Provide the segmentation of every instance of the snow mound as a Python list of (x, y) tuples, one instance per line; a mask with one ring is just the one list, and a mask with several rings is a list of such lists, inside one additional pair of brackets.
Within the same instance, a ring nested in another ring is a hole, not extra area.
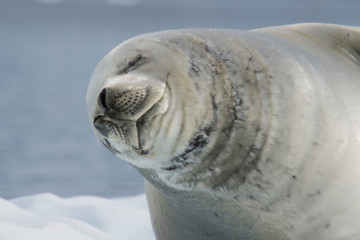
[(90, 196), (83, 196), (68, 198), (61, 198), (52, 194), (48, 193), (30, 196), (13, 199), (8, 201), (0, 197), (0, 239), (13, 240), (25, 239), (28, 240), (62, 240), (66, 239), (77, 240), (125, 240), (129, 239), (146, 240), (153, 240), (155, 239), (151, 226), (145, 195), (141, 195), (132, 197), (108, 199)]

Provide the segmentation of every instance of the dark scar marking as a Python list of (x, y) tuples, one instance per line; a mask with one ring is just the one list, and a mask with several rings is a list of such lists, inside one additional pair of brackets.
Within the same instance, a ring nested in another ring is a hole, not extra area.
[(145, 63), (146, 63), (147, 59), (140, 53), (139, 53), (131, 60), (130, 60), (125, 68), (121, 69), (118, 71), (118, 75), (125, 74), (138, 68)]
[(190, 62), (191, 66), (190, 68), (190, 72), (192, 72), (196, 74), (194, 75), (198, 75), (198, 74), (200, 70), (199, 66), (194, 62), (192, 62), (194, 61)]
[(184, 152), (172, 158), (171, 161), (172, 165), (169, 167), (163, 169), (166, 170), (170, 170), (181, 169), (185, 167), (189, 164), (186, 160), (187, 160), (192, 157), (189, 155), (197, 155), (201, 150), (201, 149), (205, 147), (209, 141), (209, 139), (208, 138), (213, 130), (211, 127), (206, 127), (208, 128), (203, 129), (189, 144), (184, 151)]
[(321, 190), (318, 190), (314, 193), (312, 193), (308, 194), (308, 197), (315, 197), (321, 195)]
[(194, 75), (198, 76), (200, 71), (200, 67), (198, 63), (193, 55), (191, 55), (189, 61), (190, 65), (189, 72), (190, 74), (194, 74)]
[[(258, 164), (260, 159), (260, 149), (258, 149), (255, 145), (251, 145), (245, 154), (245, 155), (241, 157), (243, 162), (242, 166), (238, 168), (234, 171), (235, 174), (239, 174), (241, 177), (242, 182), (245, 182), (249, 173), (253, 170), (257, 170), (255, 171), (260, 172), (262, 171), (258, 168)], [(260, 184), (256, 184), (258, 188), (263, 189), (263, 188)]]
[(331, 224), (329, 223), (328, 223), (325, 225), (325, 229), (329, 229)]

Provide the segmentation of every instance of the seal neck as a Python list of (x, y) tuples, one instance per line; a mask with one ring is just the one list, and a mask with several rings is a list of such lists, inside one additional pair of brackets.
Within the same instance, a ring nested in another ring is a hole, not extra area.
[[(270, 78), (264, 65), (260, 62), (261, 58), (253, 53), (243, 51), (242, 56), (249, 54), (246, 59), (247, 63), (235, 64), (245, 67), (232, 76), (228, 75), (235, 66), (230, 66), (236, 62), (229, 60), (216, 89), (221, 89), (219, 84), (223, 84), (223, 90), (221, 94), (217, 91), (213, 98), (212, 102), (217, 124), (210, 136), (208, 149), (204, 148), (204, 155), (200, 164), (187, 174), (190, 177), (184, 182), (190, 182), (190, 185), (212, 190), (217, 189), (236, 189), (248, 180), (248, 176), (253, 173), (258, 174), (260, 171), (258, 167), (260, 161), (264, 159), (265, 154), (263, 154), (267, 140), (272, 117)], [(230, 101), (225, 101), (225, 99), (230, 99)]]
[[(182, 109), (182, 115), (189, 116), (199, 111), (198, 117), (191, 128), (196, 129), (181, 152), (172, 157), (170, 166), (157, 171), (157, 179), (174, 188), (185, 190), (225, 189), (237, 188), (246, 181), (248, 175), (257, 170), (258, 163), (262, 157), (262, 150), (265, 144), (270, 122), (271, 106), (269, 84), (269, 77), (264, 66), (260, 60), (261, 58), (240, 43), (236, 53), (227, 54), (226, 44), (216, 45), (224, 47), (223, 49), (217, 48), (212, 44), (197, 37), (192, 36), (185, 42), (194, 44), (184, 49), (192, 49), (187, 55), (189, 56), (191, 81), (196, 83), (197, 91), (193, 91), (193, 98), (199, 99), (206, 104)], [(149, 176), (142, 171), (144, 176), (152, 183), (157, 183), (153, 174)], [(187, 101), (186, 98), (179, 101)]]

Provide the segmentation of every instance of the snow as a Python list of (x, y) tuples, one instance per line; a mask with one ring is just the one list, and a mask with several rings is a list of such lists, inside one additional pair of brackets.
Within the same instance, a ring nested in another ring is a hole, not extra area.
[(79, 240), (131, 240), (135, 239), (140, 240), (153, 240), (155, 239), (151, 226), (145, 195), (122, 198), (105, 198), (90, 196), (82, 196), (67, 198), (61, 198), (52, 194), (46, 193), (7, 200), (0, 198), (0, 239), (9, 240), (17, 240), (21, 239), (32, 240), (62, 240), (66, 239)]

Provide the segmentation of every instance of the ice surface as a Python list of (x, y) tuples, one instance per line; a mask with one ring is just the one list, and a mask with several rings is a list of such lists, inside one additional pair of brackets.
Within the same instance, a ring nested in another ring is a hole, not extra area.
[(145, 195), (122, 198), (104, 198), (89, 196), (81, 196), (69, 198), (61, 198), (52, 194), (47, 193), (13, 199), (8, 201), (0, 198), (0, 239), (13, 240), (18, 240), (22, 239), (31, 240), (62, 240), (66, 239), (77, 240), (134, 240), (150, 240), (155, 239), (151, 227), (146, 201)]

